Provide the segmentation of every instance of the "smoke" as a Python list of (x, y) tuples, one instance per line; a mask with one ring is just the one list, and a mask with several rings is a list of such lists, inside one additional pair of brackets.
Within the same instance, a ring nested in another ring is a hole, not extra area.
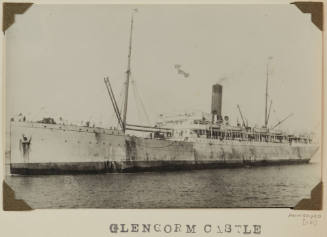
[(224, 76), (224, 77), (219, 78), (218, 83), (221, 84), (224, 82), (227, 82), (228, 78), (229, 77)]
[(177, 71), (177, 73), (183, 75), (185, 79), (186, 78), (187, 78), (191, 75), (180, 68), (182, 67), (182, 66), (178, 64), (175, 64), (174, 67)]

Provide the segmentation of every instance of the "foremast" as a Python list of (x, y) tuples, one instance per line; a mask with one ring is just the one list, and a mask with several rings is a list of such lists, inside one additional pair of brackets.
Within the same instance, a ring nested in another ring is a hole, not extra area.
[[(268, 101), (269, 93), (268, 95), (269, 87), (269, 61), (273, 59), (272, 57), (268, 57), (268, 60), (266, 66), (266, 80), (265, 97), (265, 115), (264, 128), (268, 129), (268, 123), (270, 115), (271, 105), (272, 107), (272, 100), (270, 103), (269, 109), (268, 108)], [(268, 109), (269, 111), (268, 113)]]
[(133, 22), (134, 14), (136, 11), (136, 9), (134, 9), (131, 16), (130, 34), (129, 43), (128, 59), (126, 75), (125, 88), (124, 103), (122, 120), (123, 126), (123, 132), (125, 133), (127, 125), (126, 121), (127, 117), (128, 98), (129, 85), (131, 72), (131, 63), (132, 47), (133, 29)]

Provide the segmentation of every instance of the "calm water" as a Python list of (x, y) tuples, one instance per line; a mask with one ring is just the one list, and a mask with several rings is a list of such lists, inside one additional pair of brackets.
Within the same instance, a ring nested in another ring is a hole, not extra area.
[(7, 176), (6, 181), (15, 191), (17, 199), (23, 199), (33, 208), (153, 208), (212, 207), (292, 207), (301, 199), (310, 197), (310, 191), (320, 180), (320, 163), (315, 163), (301, 165), (279, 166), (248, 168), (203, 170), (190, 171), (116, 174), (85, 175), (24, 176)]

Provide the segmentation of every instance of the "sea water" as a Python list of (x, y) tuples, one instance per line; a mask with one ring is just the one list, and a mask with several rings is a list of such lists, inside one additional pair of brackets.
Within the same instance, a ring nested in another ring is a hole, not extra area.
[(128, 173), (104, 174), (76, 175), (22, 176), (6, 176), (6, 181), (15, 192), (16, 199), (24, 199), (33, 209), (42, 208), (227, 208), (250, 207), (294, 207), (302, 198), (310, 198), (310, 190), (321, 181), (321, 167), (319, 161), (307, 164), (227, 169), (212, 169), (166, 172)]

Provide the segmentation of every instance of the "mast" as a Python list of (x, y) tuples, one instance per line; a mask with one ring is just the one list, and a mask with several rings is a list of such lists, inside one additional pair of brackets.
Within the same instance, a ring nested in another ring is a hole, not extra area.
[(128, 95), (129, 85), (131, 70), (130, 65), (131, 67), (131, 60), (132, 44), (133, 26), (133, 18), (135, 10), (132, 12), (131, 19), (130, 35), (129, 44), (128, 61), (126, 74), (125, 91), (124, 101), (123, 116), (123, 132), (127, 131), (126, 130), (126, 121), (127, 115), (128, 99)]
[(272, 106), (272, 100), (270, 100), (270, 103), (268, 111), (267, 120), (267, 128), (268, 126), (269, 120)]
[(268, 63), (267, 61), (266, 70), (266, 86), (265, 101), (265, 123), (264, 127), (267, 128), (268, 118), (267, 111), (268, 95), (268, 81), (269, 77), (268, 76)]
[(267, 61), (266, 68), (266, 84), (265, 101), (265, 119), (264, 128), (268, 128), (268, 121), (269, 117), (268, 112), (268, 93), (269, 77), (269, 63), (271, 59), (272, 61), (273, 57), (269, 56)]

